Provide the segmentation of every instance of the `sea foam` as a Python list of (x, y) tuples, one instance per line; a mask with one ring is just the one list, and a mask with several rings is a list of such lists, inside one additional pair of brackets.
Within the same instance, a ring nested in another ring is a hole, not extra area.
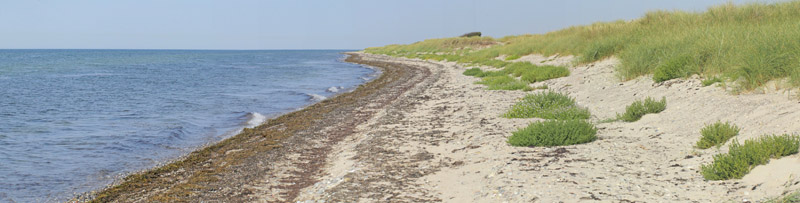
[(266, 117), (263, 115), (259, 113), (255, 112), (249, 112), (248, 115), (249, 119), (247, 123), (247, 128), (252, 128), (257, 126), (260, 125), (266, 121)]

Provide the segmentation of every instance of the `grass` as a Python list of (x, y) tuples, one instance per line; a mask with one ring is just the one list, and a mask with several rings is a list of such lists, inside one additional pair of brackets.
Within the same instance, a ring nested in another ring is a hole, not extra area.
[(738, 135), (740, 129), (735, 125), (728, 122), (723, 123), (719, 121), (713, 124), (705, 126), (701, 131), (702, 138), (696, 143), (696, 147), (702, 149), (706, 149), (715, 146), (719, 147), (726, 142), (731, 138)]
[[(507, 63), (502, 70), (494, 71), (484, 71), (477, 67), (468, 69), (463, 72), (464, 75), (485, 78), (477, 84), (483, 84), (489, 86), (489, 90), (518, 90), (520, 89), (529, 91), (534, 89), (528, 87), (527, 83), (533, 83), (550, 79), (567, 76), (569, 75), (569, 71), (567, 68), (558, 66), (540, 66), (534, 65), (528, 62), (517, 62), (513, 63)], [(521, 81), (518, 80), (514, 77), (521, 77)]]
[(710, 77), (712, 78), (707, 78), (701, 81), (703, 87), (705, 87), (713, 84), (716, 83), (722, 82), (722, 79), (718, 77)]
[(796, 135), (784, 135), (779, 136), (773, 135), (765, 135), (753, 140), (746, 140), (744, 144), (740, 144), (735, 139), (729, 147), (729, 152), (725, 154), (714, 155), (714, 160), (710, 165), (701, 165), (701, 174), (708, 180), (718, 180), (739, 179), (743, 177), (748, 173), (756, 166), (768, 163), (771, 158), (778, 158), (797, 153), (800, 146), (800, 136)]
[(587, 143), (595, 140), (596, 138), (597, 129), (590, 123), (584, 120), (549, 120), (532, 123), (525, 128), (520, 129), (512, 133), (507, 142), (514, 146), (561, 146)]
[(501, 76), (493, 76), (483, 77), (481, 81), (476, 82), (476, 84), (481, 84), (486, 85), (488, 90), (525, 90), (530, 89), (528, 83), (520, 81), (514, 78), (507, 75)]
[(494, 59), (502, 54), (511, 58), (532, 54), (553, 55), (575, 55), (578, 63), (588, 63), (615, 56), (621, 61), (616, 71), (621, 79), (629, 79), (652, 74), (653, 79), (657, 82), (699, 74), (719, 76), (721, 80), (734, 81), (733, 87), (743, 90), (750, 90), (761, 86), (771, 80), (787, 78), (790, 85), (800, 88), (800, 19), (800, 1), (738, 4), (729, 3), (709, 8), (703, 12), (667, 11), (651, 11), (636, 20), (604, 22), (572, 27), (543, 34), (533, 34), (503, 37), (498, 39), (490, 38), (452, 38), (427, 40), (409, 45), (394, 45), (365, 49), (366, 52), (408, 57), (420, 57), (426, 54), (436, 58), (503, 68), (510, 63)]
[(768, 203), (800, 203), (800, 191), (796, 192), (794, 192), (786, 195), (782, 197), (773, 199), (766, 201)]
[(637, 121), (646, 114), (657, 113), (661, 112), (661, 111), (665, 110), (666, 106), (666, 99), (662, 97), (662, 98), (659, 102), (652, 98), (648, 97), (644, 100), (634, 101), (632, 104), (626, 107), (626, 112), (622, 114), (617, 114), (617, 119), (628, 122), (632, 122)]
[(521, 56), (517, 55), (510, 55), (506, 57), (505, 60), (513, 60), (521, 58)]
[(561, 93), (550, 91), (545, 92), (526, 95), (521, 101), (512, 106), (510, 110), (501, 116), (508, 118), (532, 118), (534, 117), (546, 119), (588, 119), (590, 116), (588, 109), (582, 108), (577, 106), (573, 98)]

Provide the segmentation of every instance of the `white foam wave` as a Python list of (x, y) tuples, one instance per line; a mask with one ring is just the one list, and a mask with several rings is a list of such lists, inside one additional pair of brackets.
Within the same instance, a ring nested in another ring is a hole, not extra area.
[(321, 101), (327, 99), (327, 97), (321, 95), (313, 94), (307, 94), (310, 98), (311, 101)]
[(247, 128), (252, 128), (262, 124), (266, 121), (266, 117), (263, 115), (259, 113), (255, 112), (250, 112), (249, 114), (248, 112), (249, 119), (247, 123)]
[(338, 86), (335, 86), (328, 88), (327, 91), (332, 93), (336, 93), (344, 89), (344, 87), (340, 86), (336, 87)]

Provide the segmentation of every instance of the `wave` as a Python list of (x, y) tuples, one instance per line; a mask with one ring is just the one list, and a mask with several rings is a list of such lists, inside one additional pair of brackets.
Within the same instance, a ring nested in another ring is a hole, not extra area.
[(327, 97), (321, 95), (308, 93), (305, 95), (309, 96), (311, 101), (315, 101), (316, 102), (321, 101), (327, 99)]
[(327, 92), (336, 93), (344, 89), (344, 87), (340, 86), (333, 86), (331, 87), (326, 90)]
[(257, 126), (260, 125), (265, 122), (267, 118), (263, 115), (259, 113), (255, 112), (251, 112), (246, 115), (249, 117), (246, 128), (252, 128)]

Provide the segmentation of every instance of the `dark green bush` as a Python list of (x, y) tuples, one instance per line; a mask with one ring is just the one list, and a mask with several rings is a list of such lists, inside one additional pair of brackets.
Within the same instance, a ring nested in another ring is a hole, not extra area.
[(549, 121), (544, 121), (532, 123), (528, 126), (526, 128), (520, 129), (512, 133), (507, 142), (514, 146), (560, 146), (587, 143), (595, 140), (596, 138), (597, 129), (590, 123), (584, 120), (547, 120)]
[(574, 99), (564, 94), (556, 92), (549, 91), (547, 92), (538, 93), (527, 95), (519, 102), (512, 106), (510, 110), (501, 116), (508, 118), (531, 118), (535, 117), (547, 119), (587, 119), (591, 116), (587, 109), (578, 107), (575, 103)]
[(630, 105), (626, 107), (626, 112), (623, 114), (618, 114), (617, 117), (620, 120), (628, 122), (632, 122), (637, 121), (646, 114), (653, 113), (658, 113), (666, 109), (666, 99), (662, 97), (661, 101), (657, 101), (649, 97), (648, 97), (643, 101), (639, 100), (634, 102)]
[(735, 125), (728, 122), (724, 123), (720, 122), (715, 123), (710, 125), (705, 126), (701, 131), (702, 138), (696, 143), (696, 147), (701, 149), (705, 149), (709, 148), (713, 146), (720, 146), (726, 142), (731, 138), (738, 135), (740, 129)]
[(778, 158), (797, 153), (800, 148), (800, 136), (783, 134), (782, 136), (770, 135), (765, 135), (753, 140), (746, 140), (744, 144), (740, 145), (735, 139), (729, 147), (729, 152), (725, 154), (714, 155), (714, 160), (710, 165), (701, 165), (701, 174), (708, 180), (716, 180), (739, 179), (743, 177), (748, 173), (756, 166), (768, 163), (771, 158)]

